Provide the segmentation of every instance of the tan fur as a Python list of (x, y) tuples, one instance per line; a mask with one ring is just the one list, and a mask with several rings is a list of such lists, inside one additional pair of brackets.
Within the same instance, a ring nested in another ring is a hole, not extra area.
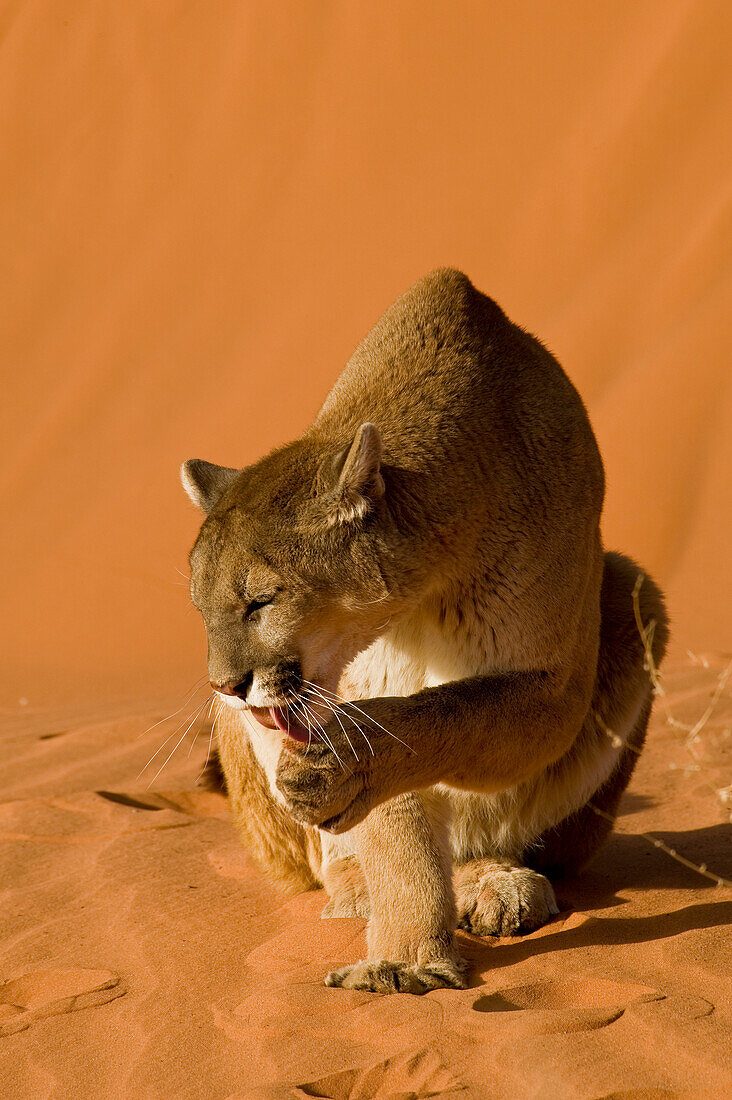
[(248, 848), (263, 868), (274, 871), (280, 886), (288, 892), (298, 893), (321, 885), (319, 873), (319, 844), (317, 831), (307, 829), (293, 821), (291, 817), (273, 798), (265, 776), (255, 757), (240, 718), (231, 713), (223, 713), (217, 723), (218, 751), (226, 781), (232, 813)]
[(338, 917), (357, 917), (368, 918), (370, 914), (370, 901), (364, 875), (358, 860), (353, 853), (333, 860), (322, 868), (323, 883), (329, 895), (329, 899), (322, 913), (323, 918)]
[[(325, 915), (370, 911), (367, 961), (330, 974), (328, 983), (389, 992), (465, 984), (453, 934), (458, 921), (481, 932), (518, 932), (538, 925), (556, 911), (555, 895), (538, 869), (569, 870), (589, 858), (608, 830), (588, 804), (596, 799), (612, 817), (643, 741), (652, 695), (631, 599), (638, 569), (627, 557), (603, 553), (599, 529), (604, 483), (599, 453), (582, 403), (556, 360), (458, 272), (444, 269), (423, 279), (392, 307), (364, 340), (305, 436), (239, 472), (196, 461), (183, 465), (184, 486), (208, 515), (192, 553), (192, 595), (207, 624), (211, 682), (237, 686), (221, 735), (221, 757), (235, 817), (261, 863), (290, 889), (325, 883), (332, 898)], [(245, 708), (289, 707), (296, 719), (306, 702), (322, 725), (308, 747), (252, 723)], [(661, 594), (649, 578), (640, 590), (643, 622), (654, 620), (653, 649), (656, 665), (663, 657), (668, 629)], [(358, 703), (331, 713), (320, 704), (334, 693)]]

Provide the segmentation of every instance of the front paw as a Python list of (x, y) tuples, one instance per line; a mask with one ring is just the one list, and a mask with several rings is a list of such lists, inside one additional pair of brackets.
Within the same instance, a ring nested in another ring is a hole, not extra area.
[(293, 817), (305, 824), (318, 826), (333, 833), (343, 832), (365, 816), (370, 806), (364, 794), (364, 777), (343, 761), (325, 744), (314, 742), (305, 750), (288, 749), (281, 754), (276, 774), (276, 786), (282, 794)]
[(383, 960), (375, 961), (364, 961), (341, 968), (328, 974), (324, 980), (327, 986), (370, 991), (380, 993), (408, 993), (420, 995), (438, 988), (465, 989), (467, 984), (463, 965), (445, 958), (421, 965)]
[(292, 816), (306, 824), (314, 825), (333, 833), (344, 833), (363, 820), (374, 806), (415, 786), (414, 762), (418, 757), (414, 749), (394, 731), (399, 723), (397, 703), (405, 701), (361, 700), (358, 704), (346, 702), (328, 707), (332, 713), (330, 718), (322, 714), (318, 729), (307, 749), (286, 741), (276, 774), (276, 785), (285, 798)]

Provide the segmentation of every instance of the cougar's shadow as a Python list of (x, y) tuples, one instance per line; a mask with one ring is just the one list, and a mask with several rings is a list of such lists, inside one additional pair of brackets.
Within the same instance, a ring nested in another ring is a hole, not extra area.
[[(668, 912), (663, 911), (663, 894), (659, 893), (659, 912), (637, 916), (616, 914), (590, 917), (581, 924), (565, 929), (562, 916), (555, 921), (557, 931), (551, 932), (551, 925), (537, 936), (489, 944), (472, 937), (463, 944), (464, 954), (476, 969), (513, 965), (530, 957), (579, 947), (634, 944), (668, 938), (688, 931), (732, 924), (732, 900), (710, 880), (678, 863), (662, 850), (654, 847), (641, 836), (615, 834), (605, 843), (589, 866), (577, 877), (555, 880), (555, 888), (563, 917), (571, 909), (587, 914), (623, 906), (630, 915), (633, 904), (621, 895), (625, 890), (660, 891), (688, 891), (692, 903)], [(732, 876), (732, 825), (716, 824), (689, 831), (658, 831), (651, 834), (685, 858), (729, 880)]]

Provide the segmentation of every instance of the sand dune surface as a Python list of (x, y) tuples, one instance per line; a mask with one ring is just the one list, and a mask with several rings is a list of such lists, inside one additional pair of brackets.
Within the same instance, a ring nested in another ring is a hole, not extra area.
[(4, 870), (2, 981), (0, 985), (0, 1091), (7, 1096), (283, 1097), (316, 1096), (347, 1100), (402, 1096), (485, 1097), (727, 1096), (732, 1086), (729, 939), (732, 890), (670, 857), (666, 848), (709, 873), (732, 881), (729, 804), (731, 698), (719, 692), (713, 712), (688, 742), (730, 664), (712, 659), (671, 669), (665, 706), (655, 713), (647, 747), (622, 803), (617, 832), (582, 876), (557, 884), (560, 914), (547, 926), (525, 937), (485, 940), (460, 932), (461, 947), (471, 966), (470, 989), (388, 997), (324, 987), (326, 971), (363, 956), (364, 921), (321, 918), (323, 891), (285, 898), (254, 868), (235, 834), (224, 797), (196, 785), (208, 750), (210, 726), (203, 714), (158, 777), (154, 772), (188, 725), (179, 716), (153, 727), (165, 710), (58, 725), (52, 712), (27, 713), (13, 731), (0, 785), (0, 854)]

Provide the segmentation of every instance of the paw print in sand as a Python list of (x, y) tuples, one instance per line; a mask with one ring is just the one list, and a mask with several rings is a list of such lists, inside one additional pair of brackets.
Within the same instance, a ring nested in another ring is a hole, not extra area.
[(95, 970), (76, 968), (38, 970), (0, 984), (0, 1036), (7, 1035), (27, 1029), (34, 1021), (46, 1017), (104, 1004), (124, 994), (126, 989), (119, 975), (109, 970)]

